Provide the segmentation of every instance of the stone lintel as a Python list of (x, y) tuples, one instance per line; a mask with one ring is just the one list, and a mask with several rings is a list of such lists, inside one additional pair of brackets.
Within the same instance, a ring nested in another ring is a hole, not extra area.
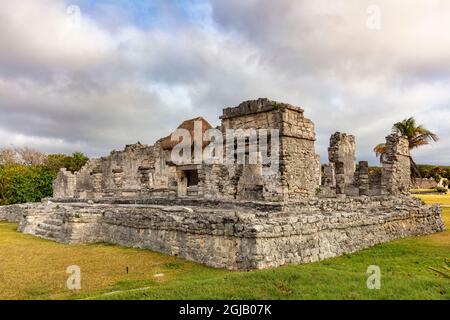
[(299, 107), (284, 103), (281, 103), (264, 98), (261, 98), (257, 100), (251, 100), (243, 102), (236, 107), (232, 107), (223, 109), (223, 114), (219, 119), (228, 119), (248, 115), (260, 113), (265, 112), (270, 112), (278, 110), (283, 110), (287, 109), (303, 114), (304, 110)]

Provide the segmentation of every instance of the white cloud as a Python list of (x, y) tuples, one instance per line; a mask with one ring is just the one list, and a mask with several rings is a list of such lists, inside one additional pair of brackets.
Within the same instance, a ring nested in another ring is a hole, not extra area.
[[(450, 4), (445, 1), (306, 1), (232, 0), (198, 4), (188, 10), (186, 21), (171, 6), (155, 0), (155, 6), (161, 6), (164, 24), (145, 27), (133, 26), (128, 19), (121, 19), (119, 10), (108, 5), (105, 15), (113, 13), (115, 25), (106, 24), (107, 15), (98, 20), (82, 10), (80, 28), (74, 28), (68, 21), (66, 6), (62, 0), (19, 0), (0, 3), (0, 145), (28, 143), (48, 151), (79, 149), (95, 156), (133, 142), (151, 143), (156, 139), (167, 134), (184, 119), (203, 114), (216, 125), (222, 108), (235, 105), (243, 100), (266, 97), (304, 106), (307, 115), (316, 123), (319, 138), (317, 146), (325, 162), (328, 138), (336, 130), (357, 134), (359, 158), (374, 161), (372, 147), (387, 135), (393, 123), (411, 115), (441, 135), (440, 143), (414, 153), (419, 161), (450, 163), (449, 117), (450, 53)], [(368, 4), (376, 3), (381, 8), (381, 29), (373, 32), (366, 27)]]

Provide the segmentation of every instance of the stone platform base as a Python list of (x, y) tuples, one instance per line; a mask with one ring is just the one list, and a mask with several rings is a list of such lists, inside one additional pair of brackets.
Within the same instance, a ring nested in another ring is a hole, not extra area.
[(144, 248), (180, 257), (214, 267), (237, 270), (269, 268), (291, 263), (308, 263), (357, 251), (381, 243), (405, 237), (428, 234), (443, 231), (440, 206), (423, 206), (419, 200), (407, 197), (360, 197), (339, 199), (314, 199), (287, 205), (255, 203), (228, 203), (180, 200), (171, 206), (167, 200), (150, 200), (143, 204), (129, 204), (133, 201), (106, 203), (86, 203), (56, 200), (33, 204), (0, 207), (0, 220), (20, 222), (19, 231), (68, 244), (106, 242), (131, 247)]

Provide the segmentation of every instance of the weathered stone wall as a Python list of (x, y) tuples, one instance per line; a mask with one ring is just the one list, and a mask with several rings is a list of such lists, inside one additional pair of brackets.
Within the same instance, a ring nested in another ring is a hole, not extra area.
[(320, 158), (315, 151), (315, 128), (313, 122), (304, 117), (303, 110), (299, 108), (286, 108), (283, 113), (283, 117), (282, 127), (280, 135), (280, 168), (283, 188), (287, 189), (287, 193), (284, 197), (285, 200), (293, 201), (310, 197), (315, 196), (316, 189), (320, 184)]
[(122, 151), (113, 151), (109, 157), (102, 158), (100, 170), (102, 177), (101, 183), (102, 190), (114, 192), (121, 189), (125, 192), (139, 191), (143, 188), (158, 187), (166, 187), (168, 182), (164, 179), (160, 179), (159, 175), (163, 169), (160, 159), (161, 150), (156, 146), (152, 146), (138, 144), (134, 145), (129, 145)]
[[(243, 148), (237, 141), (237, 136), (247, 130), (268, 129), (268, 153), (274, 156), (269, 164), (260, 162), (264, 156), (260, 149), (257, 155), (259, 163), (229, 163), (212, 165), (204, 163), (195, 164), (199, 180), (198, 186), (187, 187), (186, 169), (178, 164), (173, 163), (170, 157), (170, 150), (163, 150), (162, 144), (167, 138), (161, 139), (153, 146), (139, 144), (129, 145), (122, 151), (113, 151), (109, 156), (91, 160), (78, 172), (73, 175), (62, 170), (54, 184), (55, 198), (68, 198), (93, 199), (122, 197), (139, 198), (165, 194), (172, 197), (182, 197), (191, 196), (222, 199), (281, 201), (292, 201), (313, 196), (316, 188), (320, 183), (320, 166), (319, 157), (315, 152), (314, 143), (315, 139), (314, 124), (304, 116), (301, 108), (264, 99), (243, 102), (237, 107), (224, 109), (221, 128), (225, 139), (228, 129), (234, 129), (235, 141), (228, 148), (237, 153), (237, 157), (249, 157), (249, 149), (248, 142)], [(271, 128), (279, 130), (279, 150), (272, 150)]]
[(369, 174), (368, 161), (360, 161), (358, 171), (355, 171), (355, 140), (354, 136), (349, 135), (337, 132), (331, 136), (330, 140), (329, 155), (329, 164), (325, 165), (322, 179), (320, 197), (346, 197), (392, 195), (396, 196), (401, 195), (409, 195), (411, 187), (409, 144), (407, 138), (392, 134), (386, 137), (386, 152), (382, 158), (382, 172)]
[(412, 187), (415, 189), (432, 189), (438, 187), (438, 183), (432, 178), (416, 178), (414, 182)]
[(16, 222), (16, 223), (20, 222), (25, 215), (29, 212), (29, 209), (33, 209), (35, 206), (35, 204), (20, 204), (18, 205), (14, 205), (0, 206), (0, 221)]
[[(94, 172), (100, 172), (101, 159), (90, 159), (83, 168), (79, 171), (75, 173), (75, 180), (76, 184), (75, 191), (75, 196), (81, 198), (81, 199), (94, 198), (94, 194), (93, 175)], [(54, 188), (54, 194), (58, 195), (58, 190)], [(58, 179), (53, 186), (58, 186)]]
[[(170, 151), (173, 143), (167, 137), (159, 140), (154, 145), (130, 144), (122, 151), (114, 151), (107, 157), (91, 160), (76, 174), (61, 170), (54, 184), (54, 202), (0, 207), (0, 220), (20, 222), (20, 231), (65, 243), (109, 242), (126, 246), (145, 248), (181, 257), (215, 267), (246, 269), (273, 267), (285, 264), (310, 262), (355, 251), (380, 243), (404, 237), (443, 231), (440, 207), (422, 205), (420, 201), (407, 196), (410, 188), (410, 160), (407, 139), (392, 134), (386, 138), (386, 153), (381, 174), (369, 175), (368, 162), (359, 162), (359, 170), (355, 173), (355, 137), (338, 132), (330, 138), (329, 158), (330, 164), (324, 167), (322, 185), (319, 189), (321, 177), (320, 158), (315, 152), (315, 125), (306, 118), (301, 108), (264, 99), (243, 102), (238, 107), (223, 109), (221, 130), (225, 138), (228, 129), (239, 130), (275, 129), (279, 129), (279, 151), (270, 141), (267, 149), (279, 166), (270, 171), (267, 163), (249, 163), (250, 148), (248, 143), (240, 144), (235, 141), (225, 146), (237, 154), (245, 159), (244, 163), (199, 163), (179, 164), (171, 160)], [(195, 119), (184, 121), (181, 126), (191, 134), (195, 127)], [(257, 158), (262, 159), (263, 154), (260, 149)], [(275, 135), (269, 135), (269, 141), (275, 140)]]
[(373, 212), (367, 211), (370, 206), (359, 211), (338, 211), (332, 214), (322, 213), (300, 216), (297, 221), (294, 217), (286, 217), (279, 225), (271, 226), (277, 229), (279, 236), (271, 238), (262, 232), (256, 240), (256, 259), (252, 261), (252, 267), (257, 268), (275, 267), (289, 263), (308, 263), (341, 255), (345, 253), (350, 253), (382, 243), (406, 237), (433, 233), (444, 230), (440, 215), (440, 209), (436, 207), (429, 209), (422, 209), (405, 206), (397, 210), (391, 207), (387, 207), (380, 210), (372, 207)]
[(423, 206), (419, 200), (410, 198), (380, 197), (364, 198), (312, 199), (294, 204), (275, 207), (256, 203), (252, 206), (229, 203), (226, 207), (222, 202), (201, 203), (195, 205), (178, 201), (181, 206), (151, 205), (92, 204), (80, 203), (45, 203), (29, 206), (20, 225), (21, 231), (65, 243), (108, 242), (126, 246), (145, 248), (181, 257), (215, 267), (234, 269), (248, 269), (274, 267), (289, 263), (306, 263), (355, 251), (380, 243), (404, 237), (443, 231), (440, 206)]
[(294, 201), (315, 196), (316, 189), (320, 184), (320, 160), (319, 156), (315, 154), (314, 147), (314, 141), (289, 137), (284, 137), (281, 142), (280, 161), (280, 169), (282, 180), (282, 186), (284, 190), (284, 200), (290, 201)]
[(97, 159), (91, 159), (80, 171), (73, 174), (64, 169), (60, 171), (57, 178), (54, 183), (54, 197), (60, 199), (77, 197), (81, 199), (95, 199), (105, 197), (119, 197), (123, 196), (138, 197), (144, 195), (149, 195), (154, 191), (160, 191), (168, 188), (168, 180), (171, 173), (170, 169), (166, 167), (162, 149), (158, 143), (151, 146), (139, 144), (129, 145), (122, 151), (112, 151), (110, 156)]
[(75, 196), (76, 186), (76, 176), (69, 171), (64, 168), (59, 171), (56, 179), (53, 184), (53, 197), (58, 198), (72, 198)]
[(253, 181), (261, 181), (256, 187), (262, 187), (263, 198), (270, 201), (292, 201), (314, 196), (316, 188), (320, 185), (320, 158), (314, 151), (315, 133), (314, 124), (309, 119), (305, 118), (303, 109), (287, 104), (274, 102), (267, 99), (259, 99), (241, 103), (238, 107), (223, 109), (221, 130), (225, 133), (227, 129), (269, 129), (278, 129), (280, 142), (279, 157), (279, 174), (258, 177)]

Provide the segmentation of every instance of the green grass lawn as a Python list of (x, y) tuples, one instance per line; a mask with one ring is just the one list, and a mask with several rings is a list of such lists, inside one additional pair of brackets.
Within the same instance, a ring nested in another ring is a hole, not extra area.
[[(244, 272), (234, 272), (209, 268), (201, 265), (146, 250), (133, 249), (101, 244), (89, 245), (63, 245), (16, 232), (17, 224), (0, 223), (0, 299), (232, 299), (445, 299), (450, 300), (450, 282), (445, 264), (450, 257), (450, 230), (437, 234), (414, 238), (409, 238), (379, 245), (356, 253), (305, 265), (291, 265), (273, 269)], [(66, 289), (66, 268), (71, 265), (80, 265), (82, 277), (82, 289), (77, 292)], [(367, 276), (366, 272), (369, 265), (378, 265), (381, 269), (381, 290), (368, 290), (366, 284)], [(450, 208), (444, 208), (445, 225), (450, 226)], [(449, 199), (439, 199), (445, 202)]]
[(431, 194), (419, 194), (413, 195), (423, 200), (427, 203), (439, 203), (444, 206), (450, 206), (450, 194), (444, 195), (446, 194), (429, 193)]

